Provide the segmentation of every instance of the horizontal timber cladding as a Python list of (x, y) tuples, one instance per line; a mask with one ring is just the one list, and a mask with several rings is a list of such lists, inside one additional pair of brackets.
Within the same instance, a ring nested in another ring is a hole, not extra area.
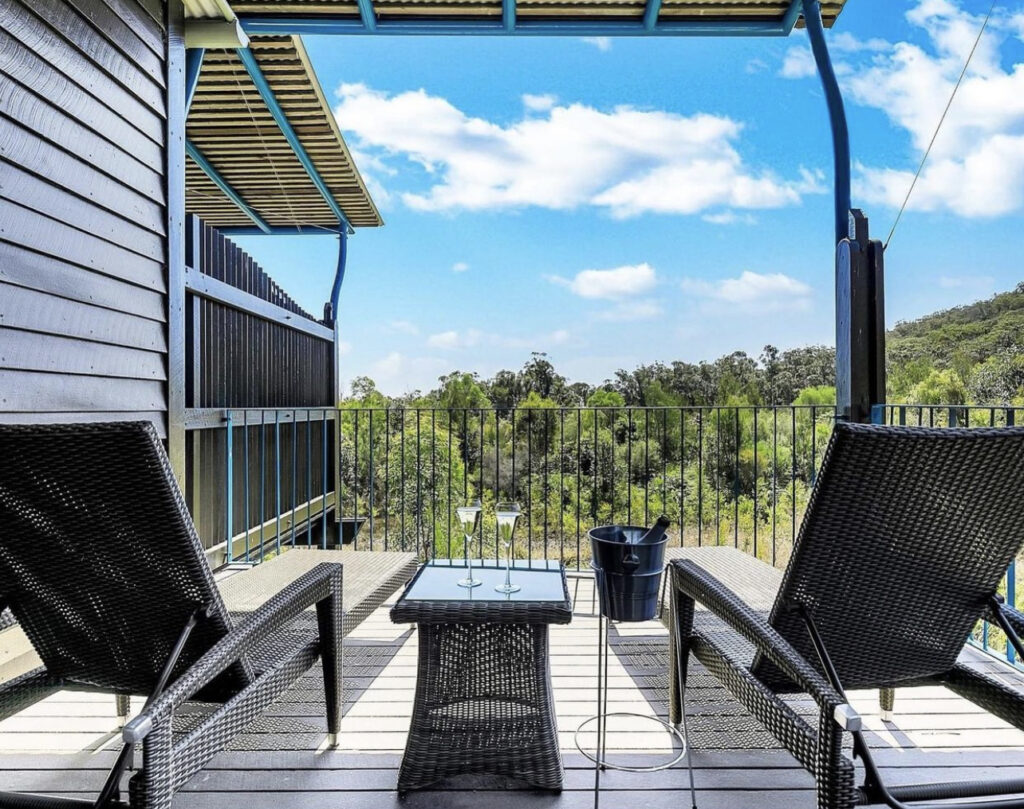
[(167, 434), (167, 299), (168, 277), (166, 146), (167, 109), (166, 94), (167, 51), (163, 3), (151, 0), (0, 0), (0, 421), (21, 423), (151, 419), (163, 436)]
[[(190, 408), (313, 407), (334, 404), (334, 353), (333, 332), (296, 304), (247, 253), (217, 231), (192, 219), (187, 231), (187, 253), (203, 275), (190, 279), (187, 306), (189, 318), (187, 403)], [(214, 283), (203, 283), (203, 278), (214, 279)]]

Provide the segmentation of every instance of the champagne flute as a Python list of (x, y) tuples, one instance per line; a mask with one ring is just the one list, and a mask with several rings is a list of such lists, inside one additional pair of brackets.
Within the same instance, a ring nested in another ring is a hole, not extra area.
[(495, 590), (502, 593), (509, 594), (519, 591), (522, 587), (511, 583), (510, 578), (512, 539), (517, 521), (521, 514), (520, 504), (513, 502), (496, 504), (496, 514), (499, 536), (506, 550), (506, 574), (504, 583), (495, 586)]
[(464, 547), (465, 551), (465, 560), (467, 571), (467, 576), (457, 582), (459, 586), (471, 589), (483, 583), (473, 578), (470, 551), (473, 537), (482, 511), (480, 500), (473, 500), (468, 505), (457, 508), (457, 515), (465, 537)]

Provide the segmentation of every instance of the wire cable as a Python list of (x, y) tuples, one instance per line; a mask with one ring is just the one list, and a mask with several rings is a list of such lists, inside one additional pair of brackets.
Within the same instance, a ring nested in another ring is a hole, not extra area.
[(993, 0), (950, 96), (916, 172), (882, 249), (887, 250), (896, 229), (902, 217), (942, 127), (977, 49), (990, 21), (998, 0)]

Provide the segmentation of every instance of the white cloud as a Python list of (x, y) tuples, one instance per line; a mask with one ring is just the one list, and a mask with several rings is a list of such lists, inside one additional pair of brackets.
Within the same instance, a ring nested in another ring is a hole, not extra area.
[[(994, 16), (979, 45), (910, 200), (910, 210), (949, 212), (967, 218), (996, 217), (1024, 210), (1024, 63), (1003, 68), (1003, 47), (1008, 37), (1024, 34), (1024, 14)], [(925, 35), (924, 45), (908, 41), (889, 43), (879, 40), (839, 39), (844, 55), (843, 83), (849, 98), (863, 106), (878, 109), (909, 136), (914, 152), (901, 166), (859, 165), (854, 192), (864, 201), (896, 207), (902, 203), (980, 29), (984, 17), (963, 11), (962, 3), (945, 0), (918, 0), (906, 14), (907, 21)]]
[(450, 350), (474, 346), (480, 341), (481, 333), (477, 330), (471, 329), (464, 332), (453, 330), (446, 331), (430, 335), (426, 340), (428, 347)]
[(460, 261), (453, 264), (452, 271), (456, 273), (462, 273), (467, 271), (470, 269), (470, 265), (467, 262)]
[(726, 211), (720, 213), (702, 215), (702, 220), (711, 224), (721, 225), (744, 224), (756, 224), (756, 218), (749, 214), (739, 214), (733, 211)]
[(375, 377), (392, 380), (398, 377), (401, 373), (405, 365), (405, 358), (400, 352), (391, 352), (372, 366)]
[(528, 110), (536, 112), (543, 112), (551, 109), (557, 104), (557, 96), (550, 94), (522, 94), (522, 100), (524, 107)]
[(744, 271), (739, 277), (713, 281), (697, 279), (684, 279), (681, 285), (683, 290), (690, 295), (747, 310), (760, 310), (805, 309), (809, 307), (813, 290), (809, 285), (782, 273), (766, 274)]
[(391, 95), (360, 84), (342, 84), (338, 92), (337, 120), (359, 149), (378, 157), (401, 157), (421, 168), (429, 187), (424, 191), (405, 191), (400, 198), (410, 208), (429, 211), (496, 210), (532, 206), (569, 211), (589, 204), (622, 219), (651, 212), (671, 214), (699, 214), (711, 208), (764, 209), (798, 204), (803, 194), (819, 192), (820, 184), (808, 184), (806, 172), (788, 181), (770, 170), (748, 167), (737, 148), (744, 126), (728, 117), (699, 113), (688, 116), (657, 110), (641, 110), (624, 105), (605, 111), (579, 103), (555, 104), (548, 110), (531, 112), (507, 125), (468, 115), (445, 99), (420, 90)]
[(394, 320), (389, 323), (390, 329), (396, 332), (402, 333), (415, 336), (419, 334), (419, 328), (411, 322), (406, 320)]
[(939, 286), (944, 289), (953, 289), (964, 290), (978, 294), (989, 294), (995, 290), (995, 280), (992, 276), (984, 275), (978, 276), (970, 275), (962, 276), (940, 276), (938, 280)]
[(598, 36), (596, 37), (583, 37), (582, 41), (595, 47), (600, 51), (605, 52), (610, 51), (612, 46), (612, 41), (610, 37), (604, 36)]
[(655, 300), (645, 299), (633, 301), (626, 301), (618, 304), (612, 308), (597, 315), (597, 319), (612, 322), (625, 322), (645, 320), (650, 320), (660, 317), (665, 311)]
[(453, 329), (430, 335), (426, 342), (429, 347), (449, 351), (475, 347), (482, 345), (492, 348), (541, 350), (547, 347), (566, 344), (571, 340), (571, 333), (566, 329), (559, 329), (548, 333), (532, 334), (528, 337), (512, 336), (483, 332), (477, 329), (470, 329), (463, 331)]
[(746, 63), (745, 70), (746, 73), (752, 75), (763, 72), (768, 69), (769, 66), (767, 62), (759, 58), (753, 58)]
[(657, 279), (655, 271), (647, 262), (635, 265), (627, 265), (611, 269), (600, 270), (592, 269), (583, 270), (570, 279), (559, 276), (545, 276), (550, 282), (566, 287), (580, 297), (591, 299), (617, 299), (647, 292), (655, 286)]
[(336, 344), (337, 351), (339, 355), (346, 355), (350, 353), (352, 349), (352, 345), (350, 342), (338, 340)]
[(792, 46), (786, 53), (779, 74), (782, 78), (796, 79), (809, 77), (817, 75), (817, 68), (811, 50), (803, 46)]

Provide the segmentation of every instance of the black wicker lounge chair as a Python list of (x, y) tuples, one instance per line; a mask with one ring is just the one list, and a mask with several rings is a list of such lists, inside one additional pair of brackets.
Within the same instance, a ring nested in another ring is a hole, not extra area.
[[(684, 697), (687, 651), (692, 652), (816, 778), (819, 809), (844, 809), (860, 804), (885, 804), (896, 809), (922, 801), (990, 797), (970, 807), (1024, 807), (1024, 779), (886, 787), (864, 739), (861, 720), (848, 703), (844, 690), (939, 683), (1020, 728), (1024, 728), (1024, 695), (957, 661), (972, 628), (984, 617), (1000, 625), (1023, 655), (1024, 615), (1005, 606), (996, 591), (1007, 568), (1024, 541), (1024, 429), (930, 429), (838, 424), (834, 431), (789, 564), (770, 614), (758, 613), (693, 561), (671, 562), (674, 664), (683, 682), (672, 677), (674, 721), (680, 720), (680, 696)], [(800, 717), (779, 695), (788, 693), (808, 693), (820, 709), (816, 722)], [(842, 752), (845, 732), (853, 733), (853, 753), (864, 765), (864, 785), (856, 787), (854, 762)]]
[[(9, 607), (43, 662), (44, 666), (0, 686), (0, 719), (59, 689), (100, 690), (118, 696), (119, 714), (127, 715), (127, 699), (131, 694), (149, 697), (141, 713), (123, 727), (124, 747), (97, 801), (89, 801), (0, 793), (2, 809), (46, 809), (72, 806), (168, 809), (174, 793), (323, 655), (328, 733), (337, 734), (341, 713), (342, 566), (323, 564), (300, 578), (235, 626), (226, 611), (163, 450), (150, 423), (0, 427), (0, 606)], [(217, 703), (211, 713), (185, 732), (174, 733), (174, 713), (188, 701)], [(142, 768), (130, 779), (128, 804), (121, 801), (118, 786), (138, 743), (142, 743)], [(316, 620), (304, 620), (303, 610), (316, 604)]]

